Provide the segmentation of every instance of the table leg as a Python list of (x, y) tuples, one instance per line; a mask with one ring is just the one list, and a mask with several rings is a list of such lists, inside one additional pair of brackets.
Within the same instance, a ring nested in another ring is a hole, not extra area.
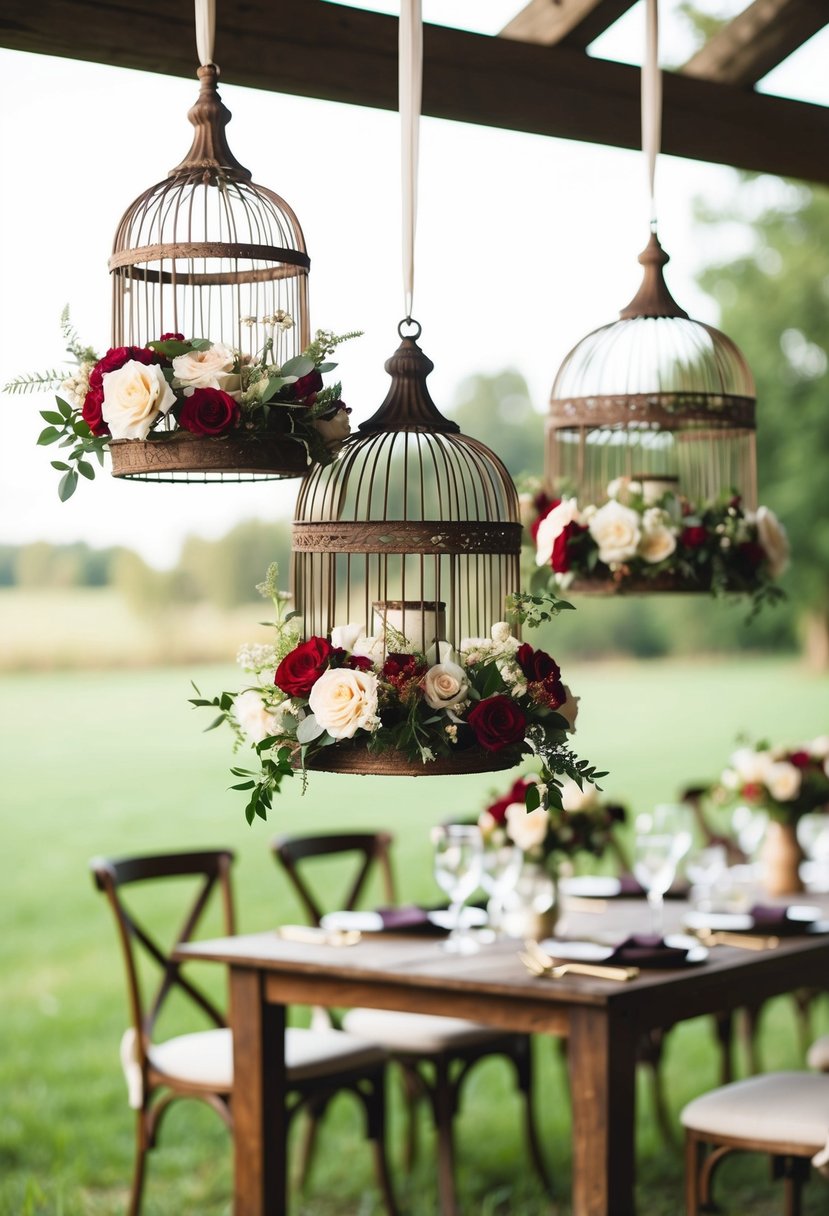
[(573, 1216), (634, 1216), (635, 1144), (635, 1058), (636, 1038), (625, 1018), (614, 1018), (609, 1009), (582, 1007), (571, 1010), (568, 1052), (573, 1116)]
[(285, 1011), (283, 1006), (268, 1004), (264, 998), (264, 976), (254, 970), (232, 966), (230, 979), (231, 995), (231, 1020), (234, 1042), (234, 1086), (232, 1103), (234, 1154), (234, 1193), (233, 1216), (287, 1216), (286, 1101), (284, 1045)]

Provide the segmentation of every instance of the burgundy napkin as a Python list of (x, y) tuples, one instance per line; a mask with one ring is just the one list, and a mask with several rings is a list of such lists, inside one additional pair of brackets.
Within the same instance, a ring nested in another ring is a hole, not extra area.
[(638, 966), (644, 968), (670, 968), (682, 966), (687, 961), (688, 949), (666, 945), (663, 939), (654, 935), (639, 934), (630, 936), (618, 945), (611, 956), (605, 962), (610, 965)]
[(445, 934), (446, 930), (435, 924), (430, 920), (426, 910), (417, 905), (412, 904), (378, 908), (377, 911), (381, 918), (384, 931), (399, 933), (405, 933), (441, 935)]
[(785, 934), (797, 935), (807, 932), (809, 922), (788, 919), (788, 906), (780, 906), (756, 904), (750, 910), (754, 929), (765, 930), (778, 935)]
[[(620, 885), (619, 896), (631, 898), (645, 897), (646, 893), (641, 885), (632, 874), (626, 873), (618, 875)], [(665, 894), (664, 899), (686, 899), (689, 891), (688, 883), (677, 881)]]

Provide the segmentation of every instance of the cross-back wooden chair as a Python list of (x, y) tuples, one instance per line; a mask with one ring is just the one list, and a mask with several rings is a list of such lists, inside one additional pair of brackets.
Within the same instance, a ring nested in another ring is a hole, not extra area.
[[(131, 1025), (122, 1038), (121, 1058), (127, 1082), (129, 1102), (136, 1112), (136, 1155), (128, 1216), (138, 1216), (141, 1206), (148, 1151), (156, 1145), (161, 1121), (174, 1100), (196, 1098), (212, 1106), (228, 1127), (232, 1126), (233, 1042), (223, 1013), (170, 956), (177, 946), (193, 939), (209, 905), (220, 899), (223, 934), (233, 935), (235, 926), (231, 881), (232, 852), (225, 849), (116, 859), (95, 858), (90, 864), (96, 887), (105, 895), (114, 915), (126, 970)], [(285, 1040), (287, 1083), (285, 1107), (288, 1120), (303, 1108), (317, 1121), (336, 1092), (351, 1090), (364, 1106), (368, 1137), (374, 1142), (376, 1175), (388, 1214), (397, 1216), (385, 1159), (384, 1053), (347, 1034), (332, 1029), (326, 1033), (288, 1028)], [(163, 947), (124, 900), (123, 887), (174, 878), (191, 880), (181, 901), (192, 899), (169, 947)], [(172, 994), (178, 994), (207, 1018), (210, 1028), (155, 1042), (155, 1030)], [(139, 959), (155, 965), (160, 973), (152, 996), (146, 997)]]
[[(436, 1129), (439, 1203), (442, 1216), (456, 1216), (458, 1210), (456, 1191), (453, 1122), (458, 1111), (461, 1086), (475, 1062), (496, 1055), (504, 1056), (513, 1064), (524, 1107), (526, 1141), (533, 1164), (546, 1190), (552, 1189), (542, 1156), (532, 1108), (533, 1079), (530, 1035), (499, 1032), (465, 1019), (366, 1008), (348, 1010), (341, 1021), (345, 1030), (383, 1048), (390, 1060), (401, 1066), (409, 1111), (405, 1164), (410, 1170), (416, 1154), (415, 1102), (421, 1097), (429, 1101)], [(391, 858), (392, 835), (384, 832), (298, 836), (278, 835), (271, 842), (272, 853), (289, 878), (311, 923), (318, 925), (325, 911), (355, 910), (373, 871), (380, 871), (384, 898), (391, 907), (397, 902)], [(355, 864), (354, 876), (339, 908), (328, 899), (323, 902), (309, 877), (308, 864), (319, 858), (351, 854)]]

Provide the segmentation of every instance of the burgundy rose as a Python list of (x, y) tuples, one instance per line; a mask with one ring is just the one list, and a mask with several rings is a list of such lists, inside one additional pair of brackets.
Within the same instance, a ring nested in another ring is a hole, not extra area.
[(765, 551), (759, 543), (750, 541), (746, 541), (737, 545), (737, 552), (738, 558), (744, 565), (749, 567), (753, 570), (758, 568), (768, 559)]
[(314, 398), (306, 403), (310, 405), (313, 404), (317, 394), (323, 387), (323, 380), (319, 371), (315, 369), (300, 378), (291, 386), (293, 397), (297, 400), (304, 400), (309, 397)]
[(508, 806), (515, 803), (524, 804), (527, 789), (532, 783), (526, 779), (520, 777), (513, 784), (510, 790), (487, 808), (489, 814), (499, 825), (505, 821)]
[(163, 333), (158, 341), (177, 341), (184, 342), (186, 339), (182, 333)]
[(553, 544), (550, 564), (553, 571), (557, 573), (566, 573), (570, 571), (571, 565), (569, 543), (589, 530), (571, 520), (563, 529), (556, 538)]
[(701, 525), (691, 525), (684, 528), (680, 536), (680, 544), (688, 548), (699, 548), (706, 544), (707, 534), (705, 527)]
[(108, 425), (102, 420), (103, 388), (90, 388), (85, 396), (82, 408), (82, 416), (89, 426), (94, 435), (99, 436), (108, 435), (110, 431)]
[(553, 658), (545, 652), (533, 649), (528, 643), (523, 643), (516, 653), (516, 660), (527, 681), (529, 695), (533, 701), (553, 709), (558, 709), (568, 698), (562, 682), (560, 668)]
[(197, 435), (218, 436), (226, 433), (236, 425), (240, 411), (238, 403), (227, 393), (219, 389), (204, 387), (196, 389), (184, 399), (178, 415), (179, 426)]
[(407, 701), (419, 687), (427, 668), (426, 662), (418, 659), (415, 655), (399, 653), (389, 653), (385, 661), (381, 673), (382, 678), (394, 688), (402, 701)]
[(488, 751), (498, 752), (523, 740), (526, 724), (526, 717), (521, 707), (507, 696), (500, 694), (496, 694), (477, 703), (469, 714), (467, 720), (475, 735), (478, 744)]
[(276, 670), (274, 684), (289, 696), (307, 697), (320, 675), (327, 669), (333, 650), (329, 641), (323, 637), (313, 636), (306, 641), (301, 643), (282, 660)]
[(374, 668), (371, 660), (366, 656), (360, 656), (351, 654), (346, 660), (344, 664), (345, 667), (361, 671), (370, 671)]
[(811, 763), (811, 757), (809, 753), (803, 750), (799, 750), (790, 754), (788, 757), (789, 762), (794, 766), (800, 769), (805, 769), (809, 767)]

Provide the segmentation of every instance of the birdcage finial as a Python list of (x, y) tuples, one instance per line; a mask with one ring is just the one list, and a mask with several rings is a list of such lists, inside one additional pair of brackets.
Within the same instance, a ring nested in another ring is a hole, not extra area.
[[(392, 381), (385, 399), (377, 411), (359, 426), (360, 433), (369, 434), (385, 431), (397, 431), (423, 429), (445, 433), (457, 433), (461, 430), (457, 423), (446, 418), (432, 400), (426, 385), (426, 378), (435, 366), (417, 344), (413, 336), (404, 336), (400, 330), (402, 341), (395, 353), (384, 365)], [(418, 325), (417, 336), (421, 333)]]
[(663, 276), (663, 268), (671, 258), (662, 247), (654, 230), (645, 248), (638, 257), (638, 261), (644, 268), (642, 283), (633, 299), (620, 313), (620, 319), (630, 319), (636, 317), (679, 317), (686, 318), (690, 315), (676, 303), (669, 291)]
[(207, 179), (217, 172), (235, 179), (249, 181), (252, 177), (251, 172), (238, 162), (229, 148), (225, 134), (225, 128), (232, 117), (231, 113), (222, 102), (217, 89), (217, 82), (220, 71), (217, 65), (211, 63), (198, 67), (197, 72), (201, 85), (198, 99), (188, 112), (188, 117), (195, 129), (192, 145), (186, 157), (175, 167), (169, 171), (168, 178), (202, 171)]

